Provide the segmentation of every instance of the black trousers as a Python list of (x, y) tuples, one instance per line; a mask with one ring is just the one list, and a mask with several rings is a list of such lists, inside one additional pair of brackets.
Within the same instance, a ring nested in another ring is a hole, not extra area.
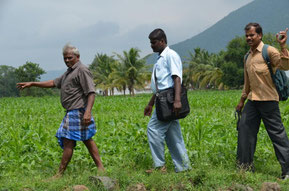
[(289, 141), (284, 127), (282, 123), (280, 114), (279, 105), (277, 101), (254, 101), (248, 100), (244, 108), (240, 122), (239, 126), (238, 135), (237, 160), (239, 164), (244, 167), (249, 167), (253, 165), (253, 159), (256, 147), (257, 137), (260, 125), (261, 118), (265, 126), (267, 132), (273, 144), (276, 156), (281, 166), (282, 170), (282, 175), (289, 174)]

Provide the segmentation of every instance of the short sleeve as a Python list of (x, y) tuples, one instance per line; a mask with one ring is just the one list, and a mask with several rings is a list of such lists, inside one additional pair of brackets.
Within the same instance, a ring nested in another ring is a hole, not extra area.
[(289, 70), (289, 61), (288, 57), (284, 56), (282, 52), (281, 54), (275, 47), (269, 46), (268, 48), (268, 52), (270, 59), (270, 61), (272, 65), (274, 68), (274, 72), (276, 71), (276, 67), (282, 70)]
[(168, 54), (168, 58), (167, 59), (171, 72), (172, 77), (174, 75), (179, 76), (182, 82), (182, 63), (181, 59), (177, 53), (173, 51), (172, 50), (171, 54)]
[(80, 83), (84, 93), (86, 96), (90, 93), (95, 93), (95, 85), (93, 81), (93, 77), (91, 73), (88, 68), (82, 68), (80, 71), (80, 76), (79, 74), (80, 79)]
[(59, 90), (61, 87), (61, 85), (62, 79), (64, 75), (63, 73), (63, 75), (53, 80), (54, 82), (55, 88), (56, 86)]

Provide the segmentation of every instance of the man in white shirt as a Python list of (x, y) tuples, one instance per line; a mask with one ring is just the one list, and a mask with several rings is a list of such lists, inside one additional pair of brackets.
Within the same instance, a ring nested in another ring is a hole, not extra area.
[[(187, 170), (191, 168), (181, 131), (179, 121), (177, 120), (166, 122), (161, 121), (157, 119), (156, 111), (154, 111), (152, 115), (152, 109), (155, 101), (156, 87), (156, 82), (160, 91), (169, 88), (174, 87), (175, 91), (174, 111), (177, 115), (182, 106), (180, 92), (181, 94), (182, 72), (182, 63), (178, 54), (167, 46), (167, 41), (165, 33), (162, 29), (156, 29), (150, 33), (149, 37), (152, 49), (159, 54), (158, 59), (154, 67), (151, 82), (151, 88), (154, 93), (144, 111), (144, 116), (152, 116), (148, 124), (147, 134), (150, 147), (155, 168), (159, 169), (163, 172), (166, 171), (165, 165), (164, 148), (165, 148), (164, 143), (165, 140), (169, 150), (175, 167), (175, 171), (179, 172)], [(151, 173), (154, 169), (146, 170), (147, 173)], [(155, 75), (157, 80), (155, 82)]]

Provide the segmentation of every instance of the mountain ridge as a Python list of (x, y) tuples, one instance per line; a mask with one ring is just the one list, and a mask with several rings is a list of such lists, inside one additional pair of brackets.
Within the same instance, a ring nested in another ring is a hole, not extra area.
[[(217, 53), (222, 50), (225, 50), (228, 43), (230, 41), (237, 36), (244, 36), (244, 26), (250, 22), (257, 22), (262, 26), (264, 34), (269, 32), (272, 33), (276, 33), (288, 27), (289, 29), (289, 11), (287, 10), (289, 7), (289, 0), (255, 0), (238, 9), (233, 11), (210, 27), (206, 29), (202, 32), (192, 37), (178, 43), (171, 45), (169, 45), (171, 49), (175, 50), (181, 57), (184, 62), (189, 56), (189, 52), (193, 53), (195, 48), (199, 47), (206, 50), (211, 53)], [(144, 58), (148, 64), (154, 64), (158, 55), (154, 53), (148, 55)], [(46, 74), (43, 78), (47, 79), (47, 77), (55, 77), (49, 75), (55, 73), (59, 74), (64, 71), (58, 73), (54, 71), (53, 72), (47, 71), (50, 74)]]
[[(170, 48), (176, 51), (181, 57), (185, 61), (188, 57), (190, 52), (194, 53), (194, 49), (198, 47), (206, 50), (211, 53), (216, 53), (222, 50), (225, 50), (228, 43), (230, 41), (237, 36), (241, 36), (244, 35), (244, 26), (250, 22), (256, 22), (260, 24), (263, 29), (263, 33), (276, 33), (284, 29), (289, 26), (289, 13), (288, 9), (289, 5), (289, 0), (255, 0), (236, 10), (231, 12), (226, 16), (222, 19), (217, 22), (213, 25), (202, 32), (188, 39), (172, 45), (170, 45)], [(148, 56), (146, 60), (150, 64), (154, 63), (156, 58), (156, 54)]]

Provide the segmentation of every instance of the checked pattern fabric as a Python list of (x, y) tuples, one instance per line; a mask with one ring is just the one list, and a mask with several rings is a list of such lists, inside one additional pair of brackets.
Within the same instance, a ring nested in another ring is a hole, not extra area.
[(80, 109), (68, 110), (64, 118), (63, 119), (61, 124), (55, 136), (57, 137), (59, 145), (63, 150), (63, 138), (66, 138), (70, 140), (79, 141), (84, 141), (89, 139), (95, 135), (96, 131), (95, 121), (94, 120), (92, 116), (91, 121), (91, 123), (87, 126), (82, 125), (82, 121), (85, 110), (86, 109), (82, 108)]

